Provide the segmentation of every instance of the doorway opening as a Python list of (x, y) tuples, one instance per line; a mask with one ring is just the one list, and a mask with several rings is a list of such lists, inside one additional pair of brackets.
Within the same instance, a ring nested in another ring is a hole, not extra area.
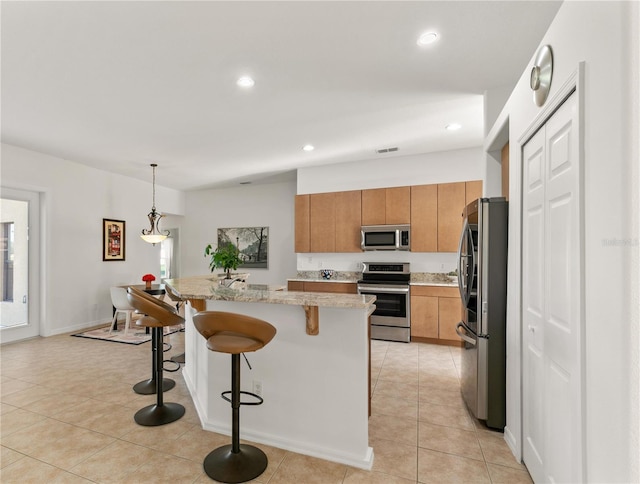
[(171, 228), (169, 237), (168, 237), (160, 243), (161, 247), (160, 254), (160, 275), (161, 279), (167, 279), (179, 277), (179, 229), (175, 228)]

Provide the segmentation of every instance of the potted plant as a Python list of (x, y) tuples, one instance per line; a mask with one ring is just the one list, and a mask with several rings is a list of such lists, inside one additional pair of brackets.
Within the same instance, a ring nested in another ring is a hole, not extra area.
[(232, 243), (228, 243), (214, 249), (210, 243), (205, 248), (205, 257), (210, 257), (210, 262), (209, 266), (212, 273), (215, 268), (223, 268), (226, 272), (226, 279), (231, 279), (231, 270), (236, 270), (241, 261), (239, 250)]

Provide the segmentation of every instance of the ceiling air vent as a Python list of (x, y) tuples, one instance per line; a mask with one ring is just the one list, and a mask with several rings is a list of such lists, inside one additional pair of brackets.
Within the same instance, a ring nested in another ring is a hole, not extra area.
[(397, 150), (400, 148), (396, 147), (391, 147), (389, 148), (385, 148), (376, 150), (376, 151), (378, 154), (382, 154), (387, 153), (399, 151)]

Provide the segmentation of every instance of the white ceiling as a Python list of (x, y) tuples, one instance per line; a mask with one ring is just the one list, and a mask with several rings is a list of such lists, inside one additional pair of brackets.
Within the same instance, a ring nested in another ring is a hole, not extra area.
[[(278, 178), (300, 167), (481, 146), (483, 134), (483, 91), (515, 85), (560, 5), (558, 1), (448, 1), (269, 2), (173, 1), (1, 2), (1, 63), (2, 141), (150, 182), (150, 162), (158, 163), (157, 184), (177, 189), (196, 189)], [(418, 35), (430, 29), (440, 33), (440, 42), (421, 48), (415, 44)], [(247, 73), (257, 82), (251, 90), (239, 88), (234, 81)], [(445, 131), (443, 126), (456, 121), (464, 126), (457, 132)], [(378, 155), (377, 148), (398, 147), (397, 153)], [(317, 147), (312, 153), (301, 151), (307, 142)]]

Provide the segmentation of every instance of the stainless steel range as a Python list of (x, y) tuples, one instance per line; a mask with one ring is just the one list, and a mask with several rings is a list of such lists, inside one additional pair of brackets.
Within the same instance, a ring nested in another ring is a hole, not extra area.
[(376, 308), (371, 317), (371, 339), (405, 342), (410, 342), (410, 297), (409, 293), (410, 267), (409, 263), (396, 263), (364, 262), (363, 267), (363, 278), (359, 280), (357, 288), (359, 294), (371, 294), (376, 296)]

